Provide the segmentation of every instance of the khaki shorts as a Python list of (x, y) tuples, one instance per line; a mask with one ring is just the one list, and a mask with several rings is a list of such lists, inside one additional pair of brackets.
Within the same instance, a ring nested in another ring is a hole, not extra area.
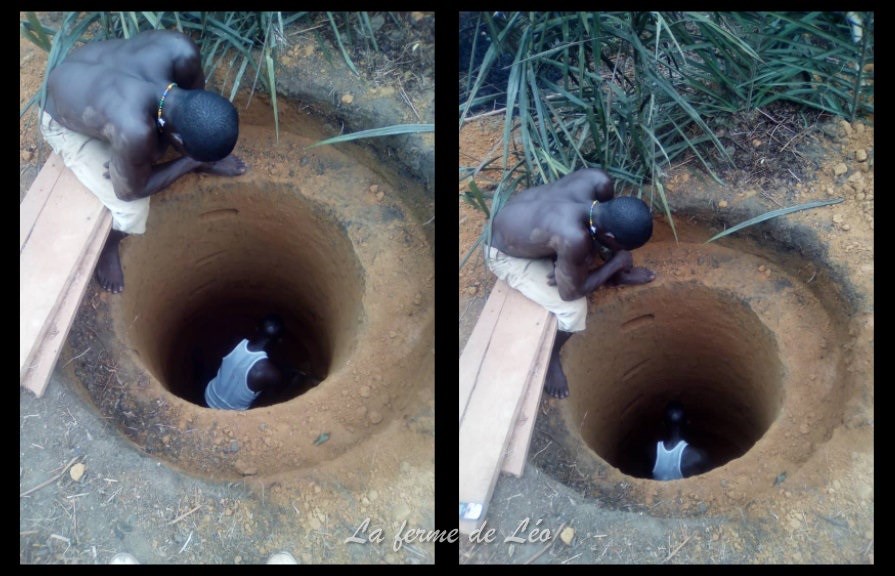
[(550, 286), (547, 282), (548, 274), (553, 271), (554, 264), (551, 259), (526, 259), (509, 256), (490, 246), (486, 261), (490, 270), (500, 279), (549, 311), (556, 316), (559, 330), (567, 332), (580, 332), (586, 328), (587, 298), (583, 297), (572, 301), (566, 301), (562, 299), (556, 286)]
[(150, 198), (145, 198), (132, 201), (124, 201), (117, 197), (110, 179), (102, 176), (107, 170), (104, 165), (111, 157), (111, 146), (107, 142), (75, 132), (64, 127), (53, 119), (44, 111), (41, 117), (41, 132), (53, 151), (61, 157), (64, 163), (75, 175), (82, 184), (88, 189), (112, 212), (112, 229), (129, 234), (144, 234), (149, 212)]

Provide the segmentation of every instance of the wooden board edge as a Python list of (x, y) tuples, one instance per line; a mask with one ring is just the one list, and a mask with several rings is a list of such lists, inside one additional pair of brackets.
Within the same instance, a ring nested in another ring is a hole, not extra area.
[[(513, 407), (506, 430), (493, 430), (492, 437), (500, 439), (499, 451), (495, 451), (497, 457), (488, 473), (476, 480), (481, 480), (486, 476), (488, 480), (487, 487), (483, 481), (471, 489), (467, 486), (461, 486), (460, 502), (476, 503), (482, 507), (481, 517), (474, 521), (479, 523), (486, 518), (488, 505), (492, 496), (515, 425), (520, 413), (526, 389), (525, 382), (519, 389), (519, 394)], [(526, 383), (529, 379), (543, 345), (545, 335), (550, 331), (547, 327), (552, 325), (549, 320), (553, 315), (541, 307), (538, 313), (543, 313), (543, 319), (539, 324), (541, 332), (536, 336), (537, 344), (537, 349), (531, 357), (531, 362), (526, 368), (527, 372)], [(504, 308), (513, 308), (513, 300), (520, 302), (524, 301), (526, 306), (539, 306), (514, 289), (508, 297), (509, 306)], [(466, 443), (463, 439), (464, 429), (461, 422), (460, 435), (460, 448)], [(461, 525), (465, 522), (468, 527), (469, 523), (461, 519)], [(463, 466), (461, 462), (461, 475)]]
[[(27, 315), (34, 310), (30, 309), (31, 299), (27, 309), (23, 309), (20, 290), (20, 380), (24, 375), (25, 370), (33, 364), (35, 352), (41, 341), (45, 338), (53, 319), (57, 313), (74, 275), (84, 257), (84, 253), (91, 245), (97, 235), (101, 235), (106, 220), (104, 214), (109, 212), (95, 196), (76, 180), (71, 172), (65, 175), (72, 179), (70, 186), (78, 186), (86, 201), (93, 203), (95, 210), (91, 219), (92, 224), (78, 241), (81, 251), (76, 258), (64, 260), (64, 265), (68, 275), (60, 282), (54, 282), (55, 286), (50, 296), (55, 295), (55, 299), (46, 301), (50, 306), (37, 307), (40, 315), (36, 318), (41, 323), (36, 329), (29, 327), (23, 336), (22, 332), (22, 323)], [(30, 267), (39, 254), (39, 249), (27, 247), (20, 255), (20, 275), (22, 270)], [(68, 182), (62, 182), (58, 185), (68, 185)], [(37, 264), (38, 269), (46, 263)], [(24, 277), (20, 276), (20, 284)]]
[(41, 170), (35, 178), (25, 196), (20, 203), (20, 253), (23, 249), (54, 187), (66, 169), (62, 160), (57, 154), (51, 153)]
[(481, 366), (490, 345), (491, 338), (511, 289), (503, 280), (498, 280), (491, 292), (483, 310), (466, 343), (459, 359), (458, 383), (459, 391), (459, 419), (461, 423), (472, 396)]
[(550, 314), (547, 319), (548, 327), (536, 363), (531, 374), (520, 414), (515, 426), (502, 467), (502, 472), (518, 477), (522, 476), (530, 447), (530, 443), (542, 395), (546, 373), (548, 369), (556, 334), (556, 315)]
[[(105, 209), (100, 219), (99, 229), (81, 259), (56, 313), (50, 323), (57, 330), (53, 334), (51, 330), (38, 344), (27, 369), (21, 377), (20, 386), (34, 393), (36, 397), (42, 397), (48, 384), (63, 344), (67, 337), (87, 287), (93, 276), (93, 272), (111, 227), (112, 220), (111, 213)], [(57, 319), (63, 319), (61, 328)]]

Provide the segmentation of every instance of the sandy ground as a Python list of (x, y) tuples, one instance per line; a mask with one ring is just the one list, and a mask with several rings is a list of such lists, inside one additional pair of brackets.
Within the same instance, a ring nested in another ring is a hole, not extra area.
[[(667, 485), (625, 475), (587, 448), (568, 438), (574, 411), (565, 401), (543, 398), (524, 477), (500, 476), (485, 527), (495, 531), (490, 542), (481, 534), (460, 541), (460, 563), (874, 563), (873, 401), (873, 119), (867, 118), (851, 123), (834, 120), (816, 124), (798, 134), (796, 152), (763, 149), (763, 134), (745, 134), (743, 169), (723, 175), (729, 186), (722, 189), (685, 164), (671, 170), (666, 188), (672, 203), (696, 212), (710, 225), (690, 230), (679, 219), (677, 246), (663, 218), (658, 218), (655, 240), (635, 253), (635, 259), (670, 277), (666, 285), (685, 279), (699, 264), (685, 260), (708, 236), (749, 217), (783, 206), (842, 197), (845, 202), (780, 218), (773, 230), (755, 234), (790, 246), (790, 256), (771, 257), (779, 266), (743, 262), (725, 272), (757, 301), (770, 286), (784, 278), (799, 287), (822, 281), (822, 261), (835, 271), (823, 288), (839, 299), (817, 296), (829, 308), (840, 308), (825, 325), (811, 325), (801, 299), (769, 323), (783, 341), (817, 336), (842, 354), (842, 363), (825, 375), (842, 386), (841, 397), (821, 399), (789, 390), (788, 409), (768, 435), (780, 433), (778, 445), (761, 444), (761, 456), (749, 455), (697, 478)], [(459, 273), (459, 352), (463, 347), (495, 281), (476, 250)], [(501, 117), (486, 117), (462, 127), (459, 167), (474, 167), (501, 154)], [(461, 197), (469, 188), (461, 179), (459, 204), (459, 252), (461, 261), (480, 234), (484, 217)], [(637, 288), (618, 297), (605, 288), (590, 297), (590, 315), (598, 314), (618, 300), (636, 300)], [(758, 254), (768, 247), (731, 238), (718, 244)], [(494, 186), (500, 170), (485, 170), (476, 175), (476, 183), (486, 192)], [(573, 338), (563, 351), (564, 361), (589, 354)], [(755, 469), (742, 468), (740, 461), (751, 462)], [(573, 396), (576, 376), (569, 375)]]

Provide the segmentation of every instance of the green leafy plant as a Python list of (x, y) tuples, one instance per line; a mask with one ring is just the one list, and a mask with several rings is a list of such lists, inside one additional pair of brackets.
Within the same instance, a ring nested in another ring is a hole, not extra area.
[[(504, 115), (503, 175), (492, 200), (491, 218), (518, 186), (533, 186), (551, 181), (584, 167), (601, 167), (614, 177), (618, 186), (640, 197), (645, 196), (665, 214), (674, 232), (674, 223), (663, 183), (667, 171), (677, 163), (694, 160), (719, 183), (719, 168), (733, 163), (728, 149), (719, 141), (717, 128), (734, 115), (784, 101), (851, 119), (873, 111), (872, 85), (865, 65), (873, 63), (873, 14), (834, 13), (700, 12), (562, 12), (479, 13), (476, 17), (473, 53), (486, 34), (490, 42), (475, 65), (461, 62), (461, 92), (465, 95), (458, 108), (460, 127), (479, 109)], [(504, 78), (505, 88), (480, 95), (495, 75)], [(522, 155), (515, 165), (509, 150), (515, 141)], [(483, 240), (490, 238), (490, 220), (483, 233)], [(461, 178), (472, 178), (473, 171), (462, 171)]]

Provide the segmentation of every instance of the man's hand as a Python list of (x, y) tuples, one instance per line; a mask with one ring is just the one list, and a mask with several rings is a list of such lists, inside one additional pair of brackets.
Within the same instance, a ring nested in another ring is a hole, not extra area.
[(649, 283), (655, 279), (656, 275), (653, 271), (643, 267), (635, 267), (625, 271), (620, 271), (613, 279), (620, 285), (637, 285)]
[(626, 250), (621, 250), (616, 252), (615, 252), (610, 261), (611, 265), (616, 266), (619, 272), (629, 272), (633, 267), (633, 258), (630, 252)]
[(238, 157), (232, 154), (223, 159), (215, 162), (208, 162), (198, 169), (197, 171), (224, 176), (236, 176), (244, 174), (247, 170), (246, 164)]
[(624, 250), (616, 252), (611, 261), (619, 266), (618, 270), (612, 277), (610, 283), (614, 285), (636, 285), (645, 284), (654, 280), (656, 276), (654, 272), (644, 267), (633, 267), (633, 258), (629, 251)]
[[(633, 257), (629, 251), (622, 250), (614, 253), (610, 259), (613, 266), (618, 266), (618, 270), (613, 276), (613, 283), (622, 284), (640, 284), (648, 282), (655, 278), (655, 274), (644, 268), (643, 269), (633, 268)], [(556, 272), (554, 263), (554, 268), (547, 275), (547, 284), (552, 287), (557, 285), (555, 276)], [(636, 270), (645, 270), (647, 274), (640, 272), (633, 272)], [(593, 271), (607, 265), (605, 264), (596, 267)], [(647, 279), (649, 274), (653, 275)]]
[[(196, 169), (196, 171), (225, 176), (236, 176), (244, 174), (247, 170), (247, 165), (238, 157), (232, 154), (219, 161), (203, 163), (203, 165)], [(105, 170), (103, 174), (105, 179), (110, 179), (109, 164), (111, 163), (108, 161), (103, 164)]]

